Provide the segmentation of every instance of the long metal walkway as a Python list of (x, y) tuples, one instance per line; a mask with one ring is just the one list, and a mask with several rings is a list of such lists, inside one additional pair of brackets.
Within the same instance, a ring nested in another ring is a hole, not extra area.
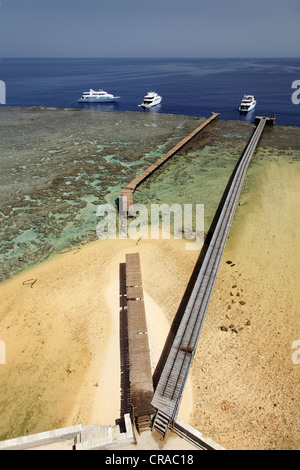
[(152, 404), (157, 410), (152, 426), (164, 436), (169, 426), (172, 426), (176, 418), (186, 382), (195, 352), (216, 278), (220, 263), (234, 215), (248, 166), (258, 143), (267, 121), (273, 124), (275, 117), (263, 117), (256, 118), (258, 125), (244, 152), (234, 175), (231, 186), (226, 198), (202, 265), (197, 278), (163, 369), (152, 400)]

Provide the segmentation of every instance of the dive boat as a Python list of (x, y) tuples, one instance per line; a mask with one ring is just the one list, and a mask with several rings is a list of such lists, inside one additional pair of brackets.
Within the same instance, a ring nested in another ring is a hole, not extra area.
[(142, 103), (139, 105), (138, 106), (146, 108), (148, 108), (152, 107), (161, 103), (162, 99), (163, 98), (156, 93), (157, 92), (149, 91), (145, 96)]
[(94, 103), (101, 102), (99, 103), (112, 102), (116, 101), (120, 98), (119, 96), (115, 96), (106, 92), (102, 90), (100, 90), (96, 91), (92, 89), (91, 88), (89, 92), (83, 92), (82, 96), (81, 97), (78, 101), (79, 102), (89, 102)]
[(257, 102), (256, 101), (253, 95), (244, 95), (244, 96), (241, 102), (239, 109), (240, 112), (248, 112), (255, 108)]

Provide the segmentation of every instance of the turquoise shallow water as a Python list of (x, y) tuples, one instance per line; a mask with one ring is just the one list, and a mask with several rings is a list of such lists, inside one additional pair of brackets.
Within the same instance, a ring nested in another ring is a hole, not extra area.
[[(0, 255), (2, 281), (64, 249), (96, 239), (96, 228), (98, 221), (96, 213), (98, 205), (106, 203), (116, 204), (121, 188), (198, 126), (205, 118), (150, 113), (108, 112), (43, 108), (0, 108), (1, 139), (0, 144), (0, 192), (1, 196), (0, 219), (1, 250)], [(254, 128), (249, 122), (217, 120), (136, 190), (133, 201), (148, 206), (155, 203), (205, 205), (205, 231), (209, 227), (231, 174)], [(276, 126), (265, 130), (259, 149), (251, 165), (259, 165), (271, 158), (299, 159), (300, 143), (300, 128)], [(251, 166), (245, 183), (244, 192), (251, 184)]]

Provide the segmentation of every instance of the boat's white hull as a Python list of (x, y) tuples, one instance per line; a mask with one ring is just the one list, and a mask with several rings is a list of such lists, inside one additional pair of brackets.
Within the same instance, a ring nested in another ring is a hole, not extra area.
[(147, 104), (143, 103), (138, 106), (145, 108), (150, 108), (155, 106), (161, 103), (162, 99), (161, 97), (158, 99), (157, 99), (151, 103)]
[(119, 97), (111, 97), (113, 98), (107, 97), (98, 97), (100, 98), (94, 97), (89, 97), (82, 99), (82, 98), (78, 100), (78, 102), (85, 103), (109, 103), (118, 101), (121, 98)]
[(253, 103), (248, 107), (245, 109), (244, 107), (240, 106), (239, 111), (242, 112), (248, 112), (254, 109), (256, 105), (256, 101), (255, 103)]
[(240, 112), (247, 112), (245, 113), (252, 111), (255, 107), (257, 103), (253, 95), (244, 94), (244, 96), (240, 104), (239, 109)]

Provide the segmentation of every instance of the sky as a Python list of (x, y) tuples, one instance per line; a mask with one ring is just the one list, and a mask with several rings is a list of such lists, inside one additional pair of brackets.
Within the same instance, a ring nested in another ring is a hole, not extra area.
[(115, 58), (120, 57), (171, 58), (244, 57), (299, 57), (300, 43), (300, 0), (0, 0), (0, 57), (93, 57)]

